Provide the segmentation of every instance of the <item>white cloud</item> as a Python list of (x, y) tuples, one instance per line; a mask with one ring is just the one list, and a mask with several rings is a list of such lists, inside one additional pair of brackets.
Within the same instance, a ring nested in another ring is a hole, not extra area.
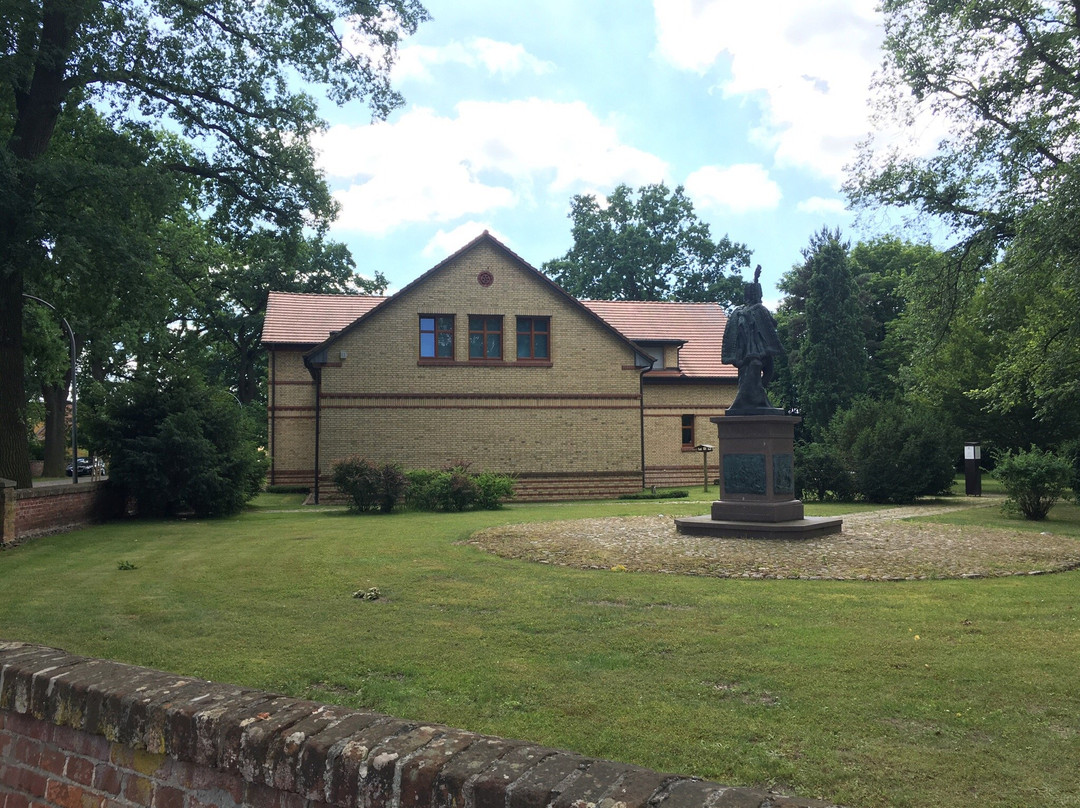
[(409, 80), (434, 81), (432, 69), (449, 64), (458, 64), (473, 68), (482, 68), (488, 73), (505, 79), (521, 73), (544, 75), (554, 70), (554, 64), (539, 59), (527, 52), (522, 45), (503, 42), (481, 37), (475, 37), (463, 43), (456, 41), (440, 47), (406, 45), (399, 50), (393, 73), (394, 84)]
[(778, 184), (770, 178), (768, 171), (759, 164), (739, 164), (730, 166), (706, 166), (692, 173), (685, 182), (685, 188), (697, 207), (727, 213), (739, 213), (776, 209), (783, 195)]
[(880, 61), (881, 26), (874, 0), (772, 0), (765, 16), (760, 5), (725, 0), (654, 0), (659, 55), (678, 68), (704, 74), (725, 57), (730, 60), (728, 76), (720, 85), (725, 96), (742, 96), (761, 104), (764, 124), (754, 137), (773, 151), (777, 166), (805, 168), (838, 184), (843, 179), (842, 166), (852, 158), (855, 146), (870, 129), (867, 104), (869, 82)]
[(842, 215), (848, 212), (846, 204), (844, 200), (837, 198), (826, 198), (818, 196), (814, 196), (797, 203), (797, 211), (804, 213), (813, 214)]
[(452, 254), (481, 235), (485, 230), (489, 232), (500, 241), (507, 245), (511, 244), (511, 239), (486, 223), (470, 220), (449, 230), (441, 229), (429, 240), (422, 250), (422, 255), (427, 258), (434, 258), (440, 260)]
[(609, 188), (622, 181), (633, 186), (666, 179), (667, 165), (662, 159), (622, 143), (614, 127), (599, 120), (582, 102), (568, 103), (533, 99), (503, 103), (468, 101), (456, 106), (456, 117), (444, 117), (424, 108), (414, 108), (394, 122), (360, 126), (334, 125), (318, 140), (319, 164), (338, 191), (334, 194), (343, 207), (337, 228), (381, 235), (406, 222), (450, 222), (463, 216), (476, 216), (519, 204), (548, 192), (568, 197), (589, 187)]

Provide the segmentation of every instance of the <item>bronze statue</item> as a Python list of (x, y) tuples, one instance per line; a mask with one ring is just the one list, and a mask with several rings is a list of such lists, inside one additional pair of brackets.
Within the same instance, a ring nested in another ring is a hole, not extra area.
[(774, 356), (783, 353), (778, 337), (774, 318), (762, 303), (762, 289), (759, 281), (761, 268), (758, 264), (752, 283), (744, 284), (745, 304), (735, 309), (729, 317), (722, 343), (722, 362), (739, 368), (738, 388), (733, 404), (725, 411), (730, 415), (784, 415), (784, 410), (772, 407), (767, 397), (765, 388), (774, 376)]

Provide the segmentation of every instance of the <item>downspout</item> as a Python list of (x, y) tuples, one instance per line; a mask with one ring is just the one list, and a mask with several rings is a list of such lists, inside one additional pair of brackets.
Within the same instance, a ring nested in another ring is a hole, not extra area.
[(314, 504), (319, 505), (319, 481), (320, 459), (320, 433), (321, 411), (321, 367), (315, 367), (313, 371), (315, 378), (315, 391), (316, 395), (315, 410), (314, 464)]
[(644, 425), (644, 386), (643, 381), (644, 373), (651, 370), (651, 366), (642, 369), (639, 374), (639, 409), (640, 431), (641, 474), (642, 490), (644, 491), (646, 487), (646, 455)]

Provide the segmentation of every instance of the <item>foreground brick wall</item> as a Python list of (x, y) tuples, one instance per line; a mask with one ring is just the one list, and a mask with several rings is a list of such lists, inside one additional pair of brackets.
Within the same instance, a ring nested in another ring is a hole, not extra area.
[(717, 784), (443, 727), (282, 697), (106, 661), (83, 658), (40, 646), (0, 642), (0, 807), (5, 808), (151, 808), (317, 808), (322, 805), (373, 808), (809, 808), (825, 808), (827, 804)]

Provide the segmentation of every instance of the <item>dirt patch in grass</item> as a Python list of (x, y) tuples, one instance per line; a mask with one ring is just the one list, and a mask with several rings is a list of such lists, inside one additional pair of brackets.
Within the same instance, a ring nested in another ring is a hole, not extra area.
[(1040, 574), (1080, 568), (1080, 541), (1071, 537), (1028, 531), (910, 521), (910, 517), (949, 512), (957, 507), (913, 507), (845, 515), (841, 534), (797, 541), (714, 538), (678, 534), (671, 516), (597, 518), (554, 522), (507, 525), (482, 530), (470, 537), (469, 543), (500, 556), (568, 567), (754, 579), (907, 580), (991, 577)]

